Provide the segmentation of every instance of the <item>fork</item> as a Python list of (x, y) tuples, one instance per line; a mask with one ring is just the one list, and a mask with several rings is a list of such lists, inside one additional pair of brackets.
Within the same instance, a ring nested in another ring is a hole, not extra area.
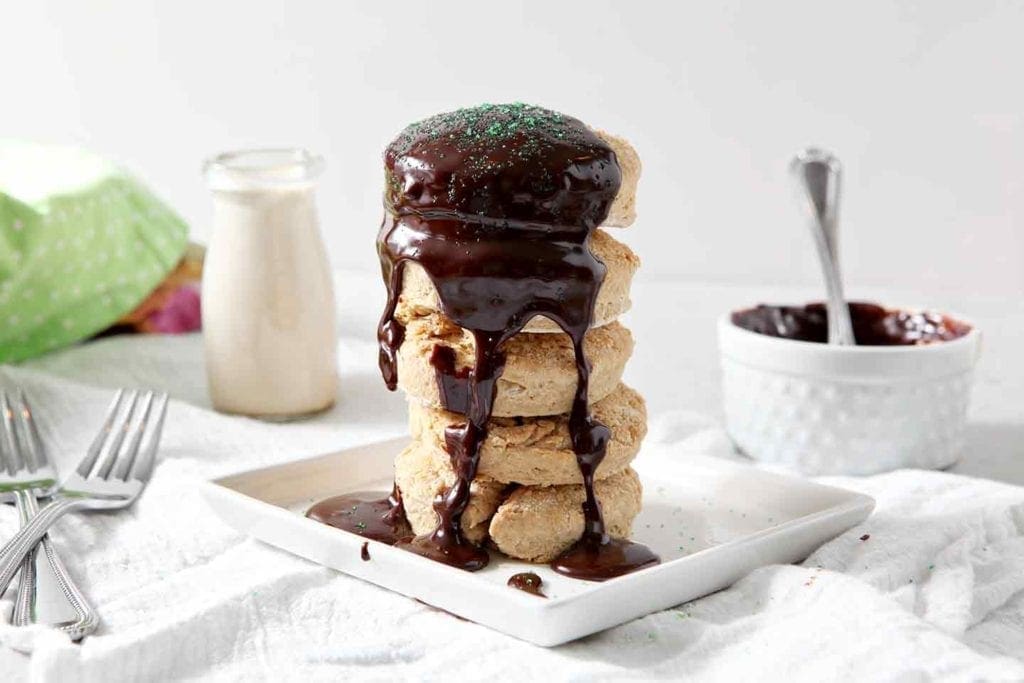
[(157, 395), (150, 391), (142, 395), (136, 391), (126, 393), (123, 389), (117, 392), (109, 407), (102, 427), (74, 472), (66, 478), (56, 493), (53, 501), (44, 507), (0, 549), (0, 596), (5, 591), (23, 559), (56, 521), (72, 510), (114, 510), (128, 507), (136, 501), (151, 477), (169, 399), (166, 393)]
[[(13, 625), (22, 626), (37, 623), (50, 625), (78, 640), (95, 630), (98, 623), (97, 615), (69, 574), (53, 547), (48, 536), (44, 536), (22, 563), (19, 587), (12, 620)], [(23, 525), (38, 512), (37, 497), (48, 495), (55, 482), (55, 473), (37, 430), (30, 407), (23, 391), (18, 389), (17, 409), (13, 409), (7, 391), (0, 391), (0, 462), (6, 469), (8, 476), (0, 486), (13, 496)]]

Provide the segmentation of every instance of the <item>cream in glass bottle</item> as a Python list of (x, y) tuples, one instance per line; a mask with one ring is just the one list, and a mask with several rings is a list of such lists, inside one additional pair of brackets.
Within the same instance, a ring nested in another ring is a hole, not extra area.
[(202, 316), (207, 377), (212, 404), (219, 411), (275, 420), (295, 419), (333, 406), (337, 390), (335, 306), (330, 269), (321, 237), (315, 202), (316, 185), (324, 160), (304, 150), (231, 151), (208, 160), (203, 169), (213, 197), (213, 230), (205, 262), (202, 290)]

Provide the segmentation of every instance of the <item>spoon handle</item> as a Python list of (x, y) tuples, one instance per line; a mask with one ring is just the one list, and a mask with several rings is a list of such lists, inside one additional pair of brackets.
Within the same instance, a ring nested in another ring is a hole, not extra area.
[(829, 344), (854, 345), (855, 341), (848, 307), (844, 296), (838, 257), (837, 225), (841, 177), (841, 166), (837, 158), (829, 153), (812, 147), (799, 152), (791, 164), (791, 171), (797, 183), (801, 201), (807, 205), (810, 215), (810, 225), (822, 267), (827, 292), (828, 340)]

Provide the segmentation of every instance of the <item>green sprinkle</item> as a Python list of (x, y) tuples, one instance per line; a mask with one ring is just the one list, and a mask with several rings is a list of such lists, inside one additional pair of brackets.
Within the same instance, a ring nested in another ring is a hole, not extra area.
[[(519, 102), (505, 104), (486, 104), (439, 114), (409, 125), (389, 144), (388, 153), (397, 158), (413, 153), (422, 144), (442, 139), (452, 142), (456, 150), (463, 153), (463, 165), (469, 172), (499, 171), (504, 164), (544, 156), (556, 141), (566, 141), (578, 144), (583, 148), (594, 147), (595, 151), (605, 148), (605, 144), (577, 120), (555, 111)], [(487, 160), (488, 151), (507, 148), (514, 150), (506, 161), (496, 166)], [(505, 145), (514, 140), (516, 145)]]

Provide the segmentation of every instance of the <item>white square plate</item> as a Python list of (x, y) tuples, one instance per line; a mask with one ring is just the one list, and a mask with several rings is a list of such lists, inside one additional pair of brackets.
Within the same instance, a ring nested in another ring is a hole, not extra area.
[[(874, 507), (873, 498), (711, 457), (672, 458), (670, 451), (646, 447), (634, 464), (645, 487), (642, 511), (634, 524), (634, 538), (652, 548), (663, 559), (659, 566), (597, 584), (557, 575), (549, 567), (511, 560), (494, 552), (489, 567), (472, 574), (369, 540), (369, 561), (361, 559), (364, 538), (305, 518), (302, 513), (317, 500), (347, 492), (391, 489), (393, 458), (409, 440), (401, 438), (205, 482), (204, 497), (225, 521), (242, 532), (303, 557), (424, 602), (483, 625), (542, 646), (557, 645), (696, 598), (727, 587), (760, 565), (800, 561), (823, 543), (864, 520)], [(506, 586), (511, 574), (531, 570), (542, 576), (546, 600)]]

